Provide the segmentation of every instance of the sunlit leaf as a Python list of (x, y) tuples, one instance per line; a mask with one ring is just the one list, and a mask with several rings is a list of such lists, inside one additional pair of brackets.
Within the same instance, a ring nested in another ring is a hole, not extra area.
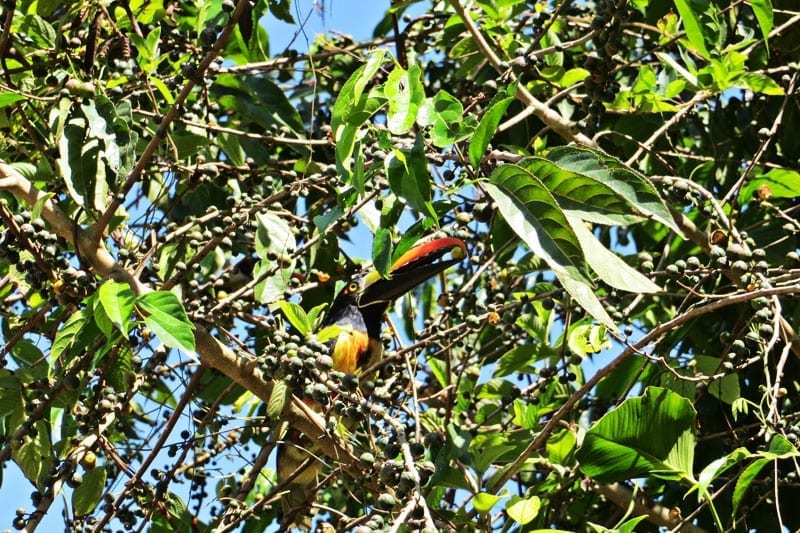
[(415, 122), (419, 108), (424, 99), (424, 89), (421, 81), (422, 71), (418, 65), (412, 65), (408, 71), (397, 65), (390, 73), (384, 88), (385, 95), (388, 101), (388, 129), (395, 134), (402, 134), (408, 132)]
[(507, 108), (514, 99), (511, 97), (507, 97), (493, 103), (482, 116), (480, 121), (471, 138), (468, 151), (469, 155), (470, 163), (474, 168), (478, 168), (482, 157), (492, 138), (495, 134), (498, 126)]
[(123, 334), (127, 334), (131, 326), (130, 321), (134, 311), (135, 294), (128, 284), (115, 282), (111, 280), (107, 280), (100, 287), (98, 292), (99, 300), (104, 309), (106, 314), (111, 321)]
[(614, 410), (607, 413), (588, 430), (577, 455), (581, 471), (601, 483), (609, 483), (647, 475), (652, 475), (676, 480), (693, 478), (692, 470), (694, 456), (696, 411), (689, 400), (667, 389), (656, 387), (647, 387), (642, 396), (626, 400)]
[(95, 510), (101, 500), (106, 480), (106, 472), (104, 468), (95, 468), (84, 473), (82, 482), (75, 489), (72, 494), (72, 507), (73, 513), (77, 516), (85, 515)]
[(615, 325), (596, 296), (590, 283), (582, 273), (585, 269), (584, 257), (577, 238), (566, 216), (542, 182), (526, 170), (515, 165), (505, 165), (498, 168), (492, 175), (489, 183), (485, 185), (509, 225), (534, 253), (541, 257), (553, 271), (565, 289), (589, 314), (612, 330), (617, 330)]
[(703, 28), (697, 13), (694, 11), (691, 0), (674, 0), (674, 3), (679, 13), (688, 39), (691, 46), (705, 58), (708, 59), (710, 56), (705, 43), (705, 37), (703, 33)]
[(194, 326), (188, 317), (181, 303), (175, 294), (169, 291), (155, 291), (138, 297), (136, 303), (146, 314), (144, 320), (147, 325), (164, 344), (172, 348), (179, 348), (191, 354), (195, 351)]

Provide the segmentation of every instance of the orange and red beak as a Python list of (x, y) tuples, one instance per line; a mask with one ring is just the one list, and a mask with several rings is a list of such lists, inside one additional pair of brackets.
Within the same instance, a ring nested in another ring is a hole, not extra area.
[[(464, 259), (466, 255), (466, 245), (460, 239), (447, 237), (436, 239), (416, 245), (399, 257), (390, 267), (390, 278), (381, 278), (377, 272), (371, 272), (362, 278), (357, 298), (358, 307), (363, 308), (380, 303), (387, 304), (433, 276)], [(444, 259), (449, 253), (450, 259)]]

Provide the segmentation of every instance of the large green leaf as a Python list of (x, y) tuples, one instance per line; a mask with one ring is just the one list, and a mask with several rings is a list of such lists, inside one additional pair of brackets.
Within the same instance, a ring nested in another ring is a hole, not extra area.
[(195, 342), (193, 332), (194, 328), (177, 296), (169, 291), (155, 291), (139, 297), (135, 303), (146, 312), (145, 321), (147, 325), (165, 345), (174, 348), (179, 348), (190, 353), (195, 352)]
[(547, 159), (557, 166), (558, 170), (537, 164), (535, 173), (551, 190), (558, 199), (563, 208), (579, 218), (603, 224), (629, 223), (632, 219), (624, 214), (653, 219), (665, 225), (677, 233), (681, 234), (667, 206), (652, 183), (639, 173), (626, 166), (619, 160), (599, 151), (581, 147), (557, 147), (548, 152)]
[(557, 277), (566, 291), (593, 317), (613, 330), (617, 329), (595, 294), (592, 286), (583, 273), (587, 269), (579, 241), (566, 216), (544, 184), (527, 170), (516, 165), (505, 165), (498, 168), (485, 185), (508, 224), (533, 252), (544, 260)]
[(380, 227), (376, 230), (373, 242), (372, 251), (372, 255), (373, 265), (380, 275), (385, 278), (389, 276), (389, 272), (392, 262), (392, 231), (386, 228)]
[(33, 426), (36, 431), (23, 438), (23, 442), (18, 446), (13, 449), (12, 456), (13, 460), (20, 468), (27, 478), (36, 486), (38, 486), (41, 474), (47, 471), (51, 464), (51, 451), (50, 434), (47, 425), (43, 420), (39, 420)]
[(778, 169), (776, 168), (769, 171), (756, 178), (751, 179), (747, 181), (740, 191), (738, 199), (739, 204), (743, 205), (749, 202), (757, 195), (764, 199), (775, 198), (796, 198), (800, 197), (800, 173), (795, 170), (787, 169)]
[(602, 280), (611, 286), (624, 291), (636, 293), (656, 293), (661, 288), (640, 272), (629, 265), (620, 257), (604, 246), (585, 225), (581, 220), (568, 216), (568, 218), (585, 254), (586, 260), (594, 271), (599, 275)]
[(311, 333), (312, 324), (304, 309), (299, 305), (295, 303), (283, 300), (282, 300), (277, 303), (279, 307), (288, 321), (301, 335), (305, 336)]
[(366, 111), (369, 97), (365, 91), (368, 83), (372, 82), (378, 70), (386, 59), (386, 50), (380, 49), (372, 53), (365, 64), (358, 68), (343, 85), (336, 96), (336, 100), (331, 113), (331, 125), (333, 138), (336, 142), (336, 154), (337, 168), (346, 178), (350, 178), (353, 151), (360, 127), (369, 117), (374, 110)]
[(257, 101), (264, 110), (272, 114), (275, 121), (286, 125), (293, 131), (298, 134), (305, 134), (305, 126), (302, 118), (296, 108), (288, 99), (285, 92), (266, 77), (262, 76), (248, 76), (244, 82), (245, 87), (257, 98)]
[(583, 473), (601, 483), (610, 483), (650, 475), (676, 480), (693, 480), (692, 471), (695, 441), (694, 433), (696, 412), (691, 402), (682, 396), (667, 389), (656, 387), (647, 387), (642, 396), (626, 400), (618, 407), (605, 415), (588, 430), (582, 444), (577, 453), (580, 468)]
[(780, 459), (797, 458), (800, 454), (796, 447), (781, 435), (775, 435), (770, 442), (769, 450), (758, 453), (763, 456), (755, 460), (749, 465), (744, 470), (739, 476), (735, 485), (732, 499), (733, 507), (733, 516), (737, 514), (738, 509), (747, 490), (763, 467), (770, 462)]
[(26, 100), (26, 96), (22, 94), (18, 93), (5, 91), (5, 92), (0, 93), (0, 108), (10, 105), (19, 101)]

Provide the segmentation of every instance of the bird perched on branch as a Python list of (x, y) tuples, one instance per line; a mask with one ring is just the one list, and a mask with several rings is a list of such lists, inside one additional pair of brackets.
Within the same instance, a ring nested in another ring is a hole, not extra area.
[[(384, 316), (391, 302), (430, 278), (462, 260), (466, 255), (466, 245), (458, 238), (440, 238), (415, 245), (392, 264), (387, 278), (382, 278), (376, 270), (359, 275), (350, 280), (336, 297), (323, 323), (323, 327), (333, 325), (340, 326), (342, 330), (329, 344), (334, 370), (349, 374), (358, 374), (378, 361), (382, 354), (381, 332)], [(314, 455), (314, 441), (291, 427), (278, 451), (278, 481), (285, 484), (286, 493), (282, 498), (283, 526), (289, 528), (292, 524), (306, 528), (310, 526), (310, 504), (315, 492), (317, 477), (322, 466), (320, 458)], [(443, 258), (450, 253), (450, 259)]]

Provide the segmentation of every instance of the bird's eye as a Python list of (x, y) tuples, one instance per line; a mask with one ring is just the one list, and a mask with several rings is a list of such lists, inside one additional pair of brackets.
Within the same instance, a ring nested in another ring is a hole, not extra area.
[(347, 288), (349, 293), (354, 293), (358, 292), (359, 288), (359, 284), (356, 282), (350, 282)]

